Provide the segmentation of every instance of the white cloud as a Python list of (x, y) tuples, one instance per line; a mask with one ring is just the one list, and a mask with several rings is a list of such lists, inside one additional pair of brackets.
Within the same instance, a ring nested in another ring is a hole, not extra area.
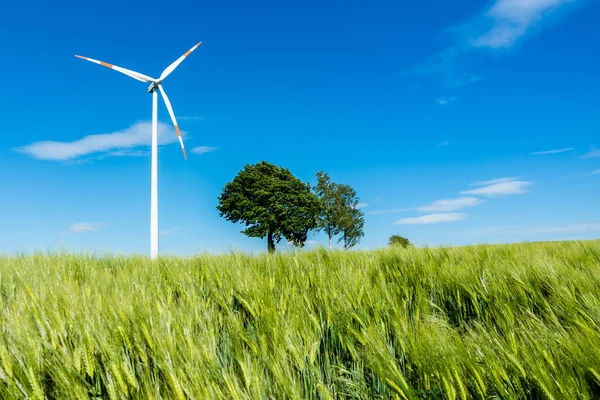
[(447, 213), (443, 214), (433, 214), (425, 215), (420, 217), (416, 217), (406, 218), (396, 221), (395, 224), (432, 224), (452, 222), (459, 221), (465, 219), (467, 215), (460, 213)]
[(412, 208), (406, 208), (402, 209), (397, 209), (379, 210), (367, 211), (366, 214), (374, 215), (389, 214), (396, 213), (400, 213), (410, 211), (415, 209)]
[(520, 179), (516, 177), (507, 177), (505, 178), (499, 178), (486, 181), (480, 181), (471, 183), (469, 186), (483, 186), (492, 185), (500, 183), (514, 181)]
[(600, 157), (600, 149), (598, 149), (593, 146), (591, 146), (590, 149), (590, 151), (584, 155), (583, 154), (583, 158), (595, 158)]
[(484, 201), (474, 197), (460, 197), (462, 198), (448, 199), (444, 199), (436, 201), (428, 205), (424, 206), (418, 207), (418, 211), (425, 212), (454, 211), (459, 210), (464, 208), (476, 206)]
[(457, 98), (455, 95), (454, 97), (446, 98), (441, 98), (436, 100), (436, 103), (441, 106), (447, 105), (452, 102), (454, 102)]
[(582, 3), (582, 0), (494, 0), (490, 6), (461, 25), (452, 27), (445, 31), (453, 36), (452, 43), (438, 53), (428, 58), (423, 62), (413, 67), (410, 71), (420, 77), (436, 75), (440, 76), (447, 85), (456, 87), (476, 82), (481, 78), (467, 70), (473, 59), (472, 54), (474, 50), (494, 50), (509, 49), (517, 42), (525, 37), (557, 11), (567, 8), (567, 4)]
[(412, 67), (408, 71), (420, 77), (424, 77), (428, 76), (437, 75), (441, 76), (447, 85), (451, 87), (457, 87), (467, 85), (479, 81), (481, 78), (475, 74), (463, 71), (459, 64), (464, 64), (462, 53), (461, 46), (457, 45), (452, 45), (444, 50), (428, 58), (422, 62)]
[(493, 196), (517, 194), (521, 194), (526, 192), (525, 188), (531, 185), (531, 182), (519, 180), (515, 178), (501, 178), (492, 180), (472, 183), (470, 186), (483, 186), (479, 188), (460, 192), (460, 194), (471, 195)]
[(178, 116), (177, 119), (179, 121), (203, 121), (207, 119), (205, 116)]
[[(139, 122), (126, 129), (110, 133), (89, 135), (77, 140), (69, 142), (47, 141), (40, 141), (15, 149), (36, 159), (58, 161), (64, 161), (76, 159), (92, 154), (102, 153), (101, 157), (108, 156), (119, 156), (146, 155), (139, 152), (132, 152), (128, 150), (141, 146), (151, 146), (151, 138), (152, 126), (151, 122)], [(171, 125), (158, 122), (158, 144), (163, 145), (178, 142), (177, 134)], [(185, 132), (181, 132), (185, 137)]]
[(435, 101), (438, 105), (443, 106), (445, 106), (451, 103), (457, 99), (459, 98), (455, 96), (452, 97), (443, 97)]
[(151, 156), (151, 150), (115, 150), (117, 151), (113, 151), (106, 153), (106, 156), (123, 157), (127, 156), (130, 157), (142, 157)]
[(600, 169), (594, 171), (592, 171), (591, 174), (594, 175), (600, 174)]
[(564, 148), (562, 149), (550, 150), (535, 152), (531, 154), (533, 155), (544, 155), (555, 154), (573, 151), (575, 149), (573, 148)]
[(502, 48), (509, 48), (517, 41), (527, 33), (540, 21), (554, 11), (568, 3), (572, 3), (575, 0), (497, 0), (495, 4), (484, 14), (491, 24), (491, 28), (470, 42), (475, 47), (486, 47), (495, 49)]
[(314, 246), (319, 244), (319, 242), (315, 240), (307, 240), (305, 243), (305, 245), (310, 246)]
[(201, 115), (195, 115), (177, 116), (177, 120), (186, 121), (198, 121), (202, 122), (207, 121), (212, 121), (217, 120), (220, 118), (218, 115), (212, 114), (203, 114)]
[(219, 147), (201, 146), (200, 146), (192, 149), (191, 152), (199, 155), (214, 151), (218, 149), (219, 149)]
[(93, 232), (99, 231), (106, 224), (102, 223), (97, 223), (79, 222), (81, 223), (76, 223), (69, 226), (68, 231), (72, 233)]
[(366, 203), (359, 203), (356, 205), (356, 209), (359, 209), (367, 207), (370, 204)]
[(481, 229), (473, 232), (479, 234), (534, 234), (557, 233), (567, 233), (591, 231), (600, 231), (600, 223), (581, 223), (579, 224), (557, 225), (539, 225), (527, 227), (513, 227), (509, 226), (505, 227), (493, 227)]

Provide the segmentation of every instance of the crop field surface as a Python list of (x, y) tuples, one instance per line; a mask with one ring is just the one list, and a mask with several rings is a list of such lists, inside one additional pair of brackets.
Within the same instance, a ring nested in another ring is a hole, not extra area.
[(63, 254), (40, 254), (0, 257), (0, 399), (86, 399), (90, 398), (177, 399), (600, 399), (600, 241), (576, 241), (430, 249), (388, 249), (372, 251), (329, 251), (322, 249), (285, 254), (251, 256), (235, 253), (219, 256), (171, 257), (152, 262), (143, 257), (95, 256)]

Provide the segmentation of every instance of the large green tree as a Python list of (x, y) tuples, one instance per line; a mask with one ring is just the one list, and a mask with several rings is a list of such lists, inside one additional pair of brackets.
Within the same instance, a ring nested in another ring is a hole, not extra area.
[(262, 238), (267, 237), (269, 252), (275, 252), (275, 243), (285, 238), (296, 246), (302, 247), (307, 239), (308, 232), (317, 227), (317, 216), (320, 210), (320, 203), (317, 197), (311, 192), (309, 184), (303, 182), (294, 176), (288, 169), (277, 166), (264, 161), (251, 165), (246, 165), (233, 180), (225, 185), (219, 198), (218, 210), (221, 216), (235, 223), (242, 222), (248, 227), (241, 232), (250, 237)]

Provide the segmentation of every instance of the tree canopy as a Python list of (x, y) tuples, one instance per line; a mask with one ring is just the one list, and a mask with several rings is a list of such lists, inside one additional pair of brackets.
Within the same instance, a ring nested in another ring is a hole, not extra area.
[(328, 174), (321, 171), (316, 174), (317, 179), (317, 183), (313, 188), (321, 203), (321, 209), (318, 216), (317, 225), (317, 230), (322, 231), (328, 236), (330, 249), (332, 246), (332, 238), (341, 234), (338, 243), (343, 242), (346, 249), (352, 247), (358, 243), (364, 234), (363, 230), (364, 224), (364, 219), (363, 214), (358, 208), (358, 204), (359, 200), (354, 189), (347, 185), (332, 182)]
[(320, 211), (318, 215), (317, 226), (317, 231), (322, 231), (327, 235), (329, 242), (329, 248), (332, 248), (332, 238), (342, 232), (337, 222), (339, 211), (338, 209), (339, 203), (336, 195), (337, 185), (331, 181), (330, 176), (321, 171), (316, 174), (317, 179), (317, 183), (313, 188), (320, 201)]
[(225, 185), (219, 198), (218, 210), (221, 216), (234, 223), (242, 222), (248, 227), (241, 232), (250, 237), (263, 238), (267, 235), (269, 252), (275, 251), (275, 242), (279, 243), (283, 237), (296, 246), (302, 247), (307, 239), (308, 232), (317, 227), (317, 217), (321, 207), (319, 200), (315, 194), (311, 192), (309, 184), (303, 182), (294, 176), (288, 169), (276, 166), (265, 161), (252, 165), (246, 165), (233, 180)]
[(392, 235), (389, 239), (389, 245), (392, 246), (404, 247), (405, 248), (412, 246), (412, 243), (406, 238), (399, 235)]
[(364, 235), (363, 226), (364, 228), (364, 213), (358, 208), (359, 200), (355, 190), (349, 186), (344, 184), (339, 184), (336, 191), (336, 196), (338, 204), (338, 218), (337, 223), (339, 227), (341, 235), (337, 242), (343, 242), (344, 248), (347, 249), (356, 245)]

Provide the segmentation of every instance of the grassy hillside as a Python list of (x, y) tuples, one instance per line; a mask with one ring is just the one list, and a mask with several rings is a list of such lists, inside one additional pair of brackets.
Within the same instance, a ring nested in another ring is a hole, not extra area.
[(323, 249), (300, 254), (251, 257), (238, 254), (181, 259), (169, 258), (153, 264), (143, 258), (95, 258), (70, 255), (11, 257), (0, 258), (0, 399), (84, 398), (190, 399), (367, 399), (376, 398), (427, 399), (448, 398), (559, 399), (600, 398), (600, 242), (569, 242), (424, 250), (420, 249), (329, 253)]

